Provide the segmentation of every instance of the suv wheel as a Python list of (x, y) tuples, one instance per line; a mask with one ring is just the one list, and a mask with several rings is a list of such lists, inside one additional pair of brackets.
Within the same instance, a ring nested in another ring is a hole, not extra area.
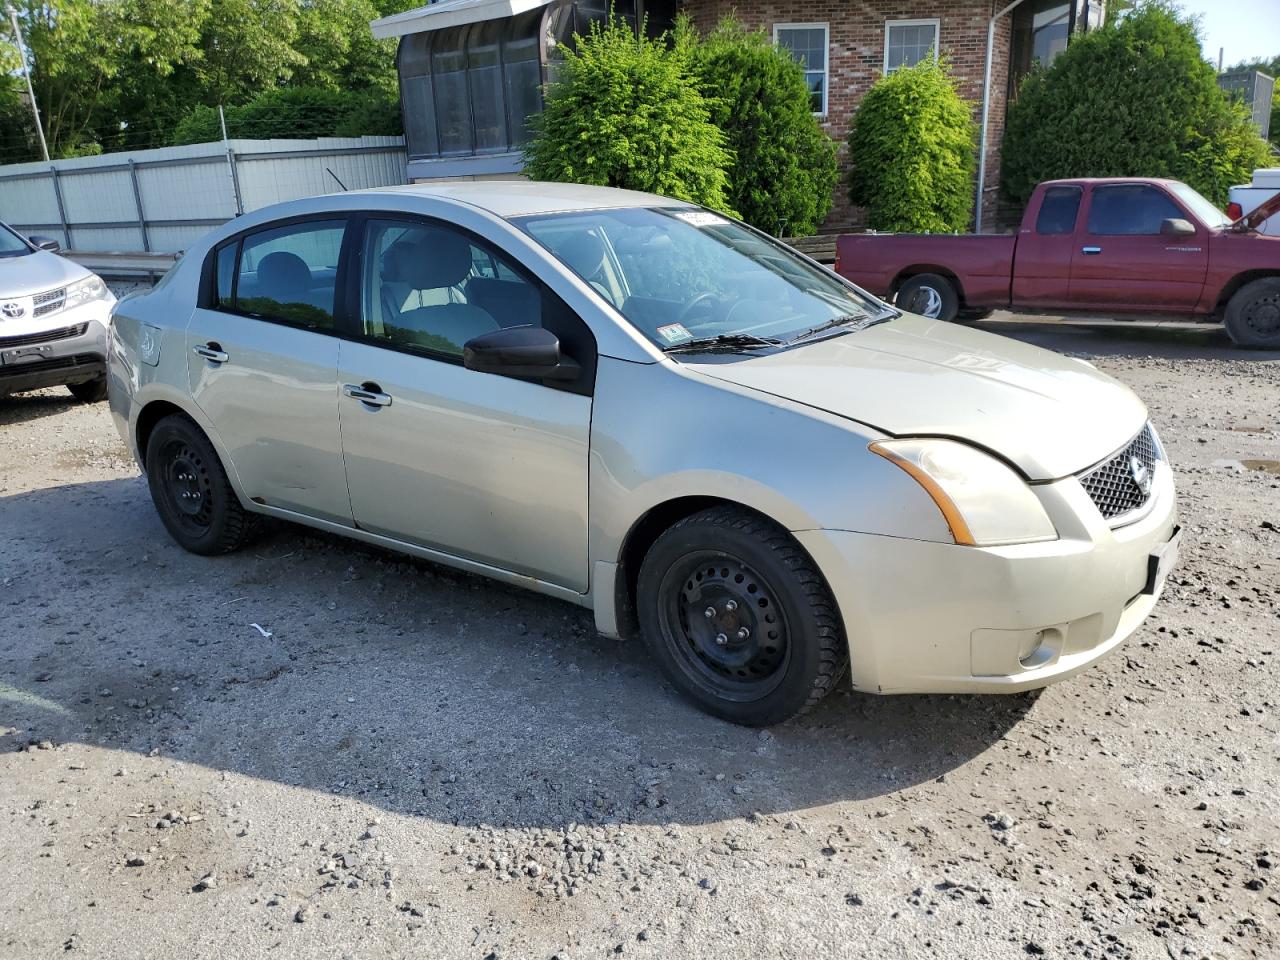
[(104, 375), (87, 381), (67, 385), (68, 389), (75, 399), (85, 403), (97, 403), (107, 399), (107, 381)]
[(817, 567), (785, 530), (745, 510), (719, 506), (697, 513), (675, 524), (658, 538), (644, 559), (638, 581), (639, 612), (644, 639), (671, 683), (684, 695), (710, 714), (744, 725), (763, 726), (781, 722), (812, 707), (830, 691), (846, 668), (848, 653), (832, 597)]
[(202, 555), (215, 555), (234, 551), (249, 542), (256, 530), (255, 516), (243, 508), (230, 484), (225, 471), (210, 441), (195, 423), (184, 415), (171, 415), (161, 420), (154, 428), (148, 442), (145, 456), (148, 482), (153, 501), (168, 532), (185, 550)]

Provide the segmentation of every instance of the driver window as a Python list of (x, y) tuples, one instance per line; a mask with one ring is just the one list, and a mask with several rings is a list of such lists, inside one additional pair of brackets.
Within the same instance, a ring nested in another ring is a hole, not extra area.
[(400, 348), (460, 358), (466, 341), (502, 327), (543, 324), (541, 290), (514, 270), (503, 256), (450, 226), (387, 220), (369, 220), (364, 241), (361, 324), (363, 336)]

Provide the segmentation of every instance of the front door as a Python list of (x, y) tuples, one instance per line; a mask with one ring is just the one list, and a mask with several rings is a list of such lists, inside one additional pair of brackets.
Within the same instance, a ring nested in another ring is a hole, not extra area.
[[(485, 242), (446, 224), (414, 220), (368, 219), (360, 246), (360, 304), (352, 337), (342, 342), (338, 363), (342, 443), (353, 514), (359, 528), (583, 592), (588, 584), (587, 480), (595, 348), (587, 328), (555, 295)], [(466, 370), (461, 349), (469, 339), (503, 326), (544, 325), (559, 335), (565, 351), (584, 366), (583, 380), (563, 387)]]
[(1161, 224), (1168, 219), (1191, 219), (1166, 191), (1152, 184), (1110, 184), (1094, 186), (1088, 201), (1085, 229), (1077, 233), (1077, 246), (1073, 253), (1070, 286), (1073, 305), (1084, 309), (1192, 312), (1201, 298), (1208, 262), (1208, 239), (1206, 227), (1198, 224), (1193, 236), (1173, 237), (1161, 234)]
[(335, 335), (335, 294), (345, 221), (329, 219), (267, 228), (229, 241), (216, 251), (216, 287), (194, 313), (187, 329), (187, 359), (192, 397), (214, 426), (247, 495), (261, 503), (348, 525), (352, 520), (340, 445), (337, 380), (338, 340)]

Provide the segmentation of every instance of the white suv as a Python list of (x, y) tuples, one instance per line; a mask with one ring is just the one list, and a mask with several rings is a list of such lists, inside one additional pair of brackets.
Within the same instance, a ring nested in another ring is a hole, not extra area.
[(64, 384), (76, 398), (90, 403), (106, 399), (106, 343), (110, 312), (116, 300), (100, 277), (58, 254), (58, 242), (40, 237), (26, 238), (0, 222), (0, 395)]

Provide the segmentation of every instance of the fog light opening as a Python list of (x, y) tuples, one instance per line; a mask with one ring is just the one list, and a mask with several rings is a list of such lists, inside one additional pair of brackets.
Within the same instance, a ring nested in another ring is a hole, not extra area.
[(1047, 628), (1035, 632), (1030, 638), (1030, 649), (1026, 651), (1020, 650), (1019, 663), (1025, 669), (1032, 669), (1043, 666), (1052, 660), (1056, 651), (1061, 645), (1061, 631), (1056, 628)]

